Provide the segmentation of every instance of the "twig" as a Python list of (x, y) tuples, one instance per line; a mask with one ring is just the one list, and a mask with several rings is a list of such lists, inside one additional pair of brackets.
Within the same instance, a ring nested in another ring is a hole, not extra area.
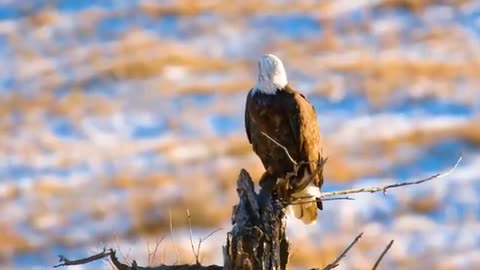
[(321, 194), (321, 198), (329, 197), (334, 196), (351, 194), (358, 193), (373, 193), (381, 191), (385, 194), (388, 189), (395, 188), (410, 185), (420, 184), (434, 179), (444, 177), (450, 174), (456, 169), (463, 158), (463, 155), (459, 157), (459, 158), (453, 167), (444, 173), (438, 173), (423, 179), (415, 181), (398, 183), (391, 184), (383, 186), (371, 187), (366, 187), (350, 189), (329, 192), (325, 192)]
[(55, 265), (54, 268), (60, 267), (63, 266), (67, 266), (85, 264), (91, 262), (102, 259), (111, 255), (113, 251), (112, 249), (108, 249), (108, 250), (104, 248), (102, 252), (93, 255), (86, 258), (75, 260), (70, 260), (65, 257), (61, 255), (57, 256), (59, 257), (59, 264)]
[(294, 187), (292, 188), (292, 192), (295, 193), (295, 191), (302, 190), (323, 170), (323, 167), (327, 161), (327, 158), (323, 158), (322, 151), (323, 153), (323, 148), (320, 152), (319, 155), (320, 159), (317, 161), (302, 161), (298, 163), (298, 162), (293, 159), (289, 152), (287, 148), (281, 144), (264, 132), (262, 131), (261, 133), (270, 140), (278, 146), (283, 149), (285, 153), (290, 160), (293, 164), (294, 165), (294, 169), (293, 174), (297, 174), (298, 170), (299, 169), (301, 165), (308, 164), (312, 162), (317, 162), (318, 164), (317, 168), (311, 174), (308, 178), (303, 178), (300, 182), (296, 183)]
[[(149, 265), (153, 263), (155, 258), (156, 258), (156, 253), (157, 255), (158, 248), (160, 244), (164, 239), (166, 236), (167, 235), (163, 235), (160, 240), (156, 239), (156, 242), (154, 250), (150, 253), (149, 254)], [(152, 261), (150, 263), (150, 257)]]
[(149, 246), (149, 240), (147, 240), (147, 246), (148, 260), (148, 266), (151, 266), (151, 254)]
[(133, 260), (132, 265), (132, 267), (129, 267), (129, 266), (125, 264), (120, 262), (116, 256), (116, 254), (115, 250), (111, 250), (110, 255), (110, 259), (115, 266), (118, 270), (128, 270), (137, 269), (137, 264), (135, 260)]
[(346, 249), (336, 258), (336, 260), (326, 266), (323, 270), (329, 270), (337, 267), (338, 266), (340, 261), (353, 246), (359, 241), (363, 234), (363, 233), (364, 232), (360, 233)]
[[(199, 256), (200, 254), (200, 250), (202, 242), (206, 240), (210, 237), (217, 232), (221, 230), (223, 230), (223, 228), (218, 228), (216, 229), (211, 232), (206, 236), (204, 238), (200, 238), (198, 243), (197, 250), (196, 254)], [(199, 264), (200, 263), (197, 258), (197, 264)]]
[(372, 269), (373, 270), (375, 270), (376, 269), (383, 258), (384, 256), (388, 251), (390, 249), (394, 242), (394, 240), (391, 240), (387, 246), (385, 248), (375, 263)]
[[(293, 198), (295, 199), (288, 204), (291, 205), (298, 205), (312, 203), (317, 202), (321, 199), (309, 200), (300, 200), (300, 198)], [(347, 197), (342, 197), (326, 198), (321, 200), (322, 202), (327, 201), (346, 200), (354, 200), (356, 199), (351, 197), (345, 196)], [(305, 196), (301, 198), (303, 198), (307, 199), (315, 197), (313, 196)]]
[(195, 257), (195, 262), (197, 265), (200, 264), (199, 259), (199, 253), (196, 252), (194, 246), (192, 236), (191, 218), (189, 209), (186, 210), (187, 214), (189, 227), (189, 233), (191, 248), (193, 253)]
[(316, 169), (310, 174), (308, 178), (304, 179), (303, 179), (298, 183), (296, 183), (296, 185), (293, 190), (295, 193), (295, 191), (302, 190), (307, 187), (310, 182), (322, 171), (323, 171), (323, 167), (327, 161), (329, 159), (321, 157), (317, 165), (318, 165)]
[(115, 268), (114, 264), (109, 260), (105, 260), (104, 263), (104, 265), (108, 268), (106, 269), (110, 269), (114, 270)]
[(355, 200), (355, 198), (346, 196), (344, 197), (340, 197), (328, 198), (322, 199), (323, 202), (326, 201), (343, 200)]
[(278, 146), (282, 148), (287, 156), (294, 165), (297, 166), (298, 164), (291, 156), (287, 148), (275, 140), (267, 134), (266, 133), (262, 131), (261, 133), (266, 137), (269, 139)]
[[(338, 197), (328, 198), (322, 199), (322, 201), (326, 201), (343, 200), (355, 200), (355, 198), (347, 196), (343, 197)], [(303, 196), (301, 197), (295, 197), (294, 200), (299, 199), (308, 198), (312, 198), (315, 196)], [(315, 202), (319, 200), (318, 198), (317, 200), (311, 201), (314, 202)]]
[(125, 256), (126, 256), (125, 262), (126, 261), (130, 258), (129, 257), (130, 253), (132, 248), (130, 247), (129, 247), (127, 252)]
[(173, 230), (173, 223), (172, 218), (171, 209), (169, 209), (169, 218), (170, 232), (172, 239), (176, 254), (176, 262), (173, 264), (177, 264), (180, 258), (179, 252), (176, 243), (176, 239)]
[(128, 259), (128, 257), (129, 253), (126, 254), (128, 255), (124, 255), (120, 248), (118, 240), (118, 238), (117, 234), (114, 234), (114, 238), (116, 246), (118, 250), (124, 261), (127, 261)]
[[(102, 262), (106, 267), (108, 269), (115, 269), (115, 267), (111, 261), (109, 260), (102, 260)], [(90, 251), (90, 254), (96, 254), (100, 253), (97, 251), (99, 250), (97, 246), (95, 250), (96, 251)], [(102, 253), (104, 249), (105, 251), (105, 247), (102, 248)]]

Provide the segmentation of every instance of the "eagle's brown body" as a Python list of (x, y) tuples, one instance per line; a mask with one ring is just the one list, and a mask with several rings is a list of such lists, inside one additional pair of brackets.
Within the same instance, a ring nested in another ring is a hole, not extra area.
[[(263, 134), (265, 133), (287, 149), (291, 157), (297, 162), (309, 162), (307, 167), (309, 173), (313, 172), (316, 168), (319, 159), (320, 147), (320, 136), (316, 113), (312, 105), (307, 101), (303, 95), (296, 91), (288, 84), (284, 89), (280, 90), (275, 94), (271, 95), (251, 90), (248, 95), (246, 105), (245, 123), (247, 136), (253, 147), (254, 152), (259, 156), (266, 170), (273, 176), (281, 178), (294, 171), (294, 165), (284, 150)], [(316, 177), (313, 182), (318, 186), (320, 186), (321, 177)], [(299, 170), (299, 175), (303, 172)]]
[[(289, 173), (294, 172), (294, 164), (283, 149), (261, 132), (263, 132), (288, 150), (291, 157), (298, 163), (305, 162), (309, 163), (299, 169), (297, 173), (298, 179), (302, 179), (305, 175), (309, 175), (316, 170), (320, 158), (321, 138), (315, 109), (304, 96), (288, 85), (278, 90), (273, 94), (266, 94), (254, 89), (250, 90), (247, 97), (245, 115), (245, 124), (247, 136), (253, 147), (254, 152), (259, 156), (266, 170), (267, 174), (275, 179), (283, 178)], [(306, 223), (313, 222), (317, 215), (317, 205), (320, 209), (321, 204), (314, 203), (309, 205), (298, 206), (295, 215)], [(322, 175), (316, 175), (312, 182), (315, 188), (320, 189), (323, 181)], [(304, 217), (305, 212), (309, 212), (308, 217)], [(302, 193), (298, 195), (310, 195)]]

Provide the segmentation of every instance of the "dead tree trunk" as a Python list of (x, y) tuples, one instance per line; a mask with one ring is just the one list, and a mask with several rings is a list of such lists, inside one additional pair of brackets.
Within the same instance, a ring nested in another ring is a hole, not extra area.
[(254, 189), (254, 184), (250, 176), (246, 170), (242, 170), (237, 182), (237, 191), (239, 198), (239, 203), (234, 208), (232, 218), (233, 229), (227, 234), (227, 242), (224, 248), (224, 269), (263, 269), (282, 270), (286, 269), (289, 255), (289, 244), (286, 237), (285, 209), (286, 205), (273, 197), (271, 190), (265, 190), (258, 195)]

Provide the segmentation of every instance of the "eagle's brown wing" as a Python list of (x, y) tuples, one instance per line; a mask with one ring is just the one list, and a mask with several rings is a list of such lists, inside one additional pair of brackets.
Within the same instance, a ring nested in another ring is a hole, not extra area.
[[(301, 94), (287, 85), (287, 89), (292, 93), (293, 97), (290, 102), (295, 102), (291, 106), (285, 106), (289, 109), (284, 112), (289, 121), (292, 137), (298, 147), (298, 153), (297, 162), (309, 162), (306, 166), (308, 168), (308, 172), (311, 173), (316, 170), (320, 156), (321, 141), (319, 127), (316, 112), (312, 104)], [(322, 175), (318, 175), (314, 180), (315, 185), (321, 187), (323, 180)]]

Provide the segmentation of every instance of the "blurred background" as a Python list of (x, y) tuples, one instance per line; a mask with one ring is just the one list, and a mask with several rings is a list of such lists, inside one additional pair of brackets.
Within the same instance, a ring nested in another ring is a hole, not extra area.
[[(394, 245), (382, 263), (382, 269), (480, 269), (480, 5), (480, 1), (377, 0), (303, 1), (160, 1), (138, 0), (113, 1), (35, 0), (26, 1), (2, 0), (0, 6), (0, 260), (0, 269), (50, 269), (57, 261), (58, 253), (73, 259), (88, 256), (106, 247), (118, 249), (120, 259), (130, 263), (134, 258), (141, 266), (193, 262), (186, 210), (190, 210), (193, 242), (219, 229), (201, 244), (201, 259), (204, 264), (222, 264), (221, 247), (229, 230), (232, 206), (237, 202), (235, 182), (240, 169), (245, 167), (257, 180), (263, 170), (260, 161), (253, 153), (244, 133), (243, 119), (245, 94), (255, 84), (256, 59), (264, 53), (274, 53), (284, 61), (291, 83), (308, 97), (316, 107), (329, 161), (326, 166), (326, 191), (415, 179), (449, 170), (463, 152), (464, 159), (453, 174), (425, 184), (392, 190), (385, 194), (355, 195), (356, 201), (328, 201), (316, 224), (309, 227), (289, 217), (288, 234), (292, 244), (291, 269), (321, 267), (332, 261), (361, 231), (365, 232), (363, 238), (338, 269), (369, 269), (390, 239), (395, 239)], [(68, 269), (113, 269), (104, 261)]]

